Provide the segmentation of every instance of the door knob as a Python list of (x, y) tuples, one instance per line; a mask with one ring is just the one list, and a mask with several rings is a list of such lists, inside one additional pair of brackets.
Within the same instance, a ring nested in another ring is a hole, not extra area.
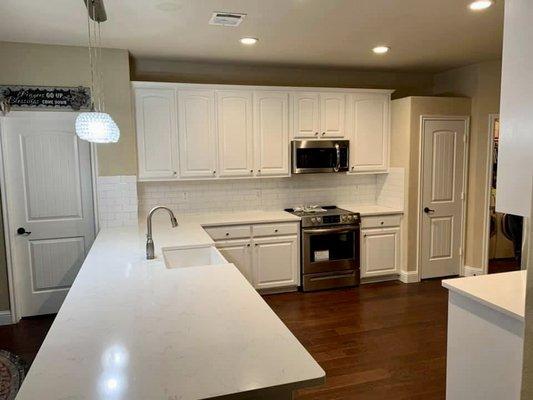
[(435, 210), (428, 208), (430, 207), (425, 207), (423, 211), (428, 214), (431, 213), (435, 212)]
[(25, 228), (21, 227), (20, 226), (17, 230), (17, 234), (20, 235), (30, 235), (31, 233), (30, 231), (26, 231)]

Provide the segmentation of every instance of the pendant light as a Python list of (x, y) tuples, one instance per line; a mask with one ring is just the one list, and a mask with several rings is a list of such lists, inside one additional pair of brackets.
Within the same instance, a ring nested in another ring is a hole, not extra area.
[(88, 14), (88, 33), (89, 39), (88, 43), (91, 78), (91, 111), (80, 113), (77, 118), (75, 123), (76, 133), (78, 137), (84, 140), (95, 143), (114, 143), (118, 142), (120, 135), (120, 130), (110, 115), (105, 112), (105, 104), (103, 83), (102, 62), (102, 51), (101, 30), (100, 23), (107, 20), (103, 3), (103, 0), (85, 0)]

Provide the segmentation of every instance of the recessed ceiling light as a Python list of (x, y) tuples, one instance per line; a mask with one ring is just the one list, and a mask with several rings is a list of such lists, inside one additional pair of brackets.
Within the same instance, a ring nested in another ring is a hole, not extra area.
[(494, 2), (491, 0), (477, 0), (471, 3), (470, 2), (469, 8), (474, 11), (484, 10), (492, 6)]
[(390, 47), (386, 46), (377, 46), (372, 49), (372, 51), (376, 54), (385, 54), (390, 51)]
[(240, 42), (245, 45), (253, 45), (257, 43), (258, 41), (258, 39), (257, 38), (249, 37), (245, 37), (240, 39)]

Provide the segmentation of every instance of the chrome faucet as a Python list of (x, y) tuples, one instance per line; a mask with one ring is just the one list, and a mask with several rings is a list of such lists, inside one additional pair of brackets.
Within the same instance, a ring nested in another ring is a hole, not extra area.
[(160, 209), (166, 210), (169, 213), (171, 224), (173, 228), (178, 226), (178, 223), (172, 211), (167, 207), (162, 206), (158, 206), (151, 209), (147, 217), (147, 233), (146, 238), (147, 236), (146, 247), (146, 259), (150, 260), (155, 258), (154, 249), (154, 244), (152, 236), (152, 217), (155, 212)]

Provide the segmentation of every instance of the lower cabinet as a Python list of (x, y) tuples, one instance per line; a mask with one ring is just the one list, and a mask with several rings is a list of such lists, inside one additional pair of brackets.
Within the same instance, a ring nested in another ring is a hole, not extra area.
[(298, 286), (299, 267), (298, 260), (298, 236), (290, 236), (288, 237), (278, 237), (254, 239), (253, 269), (254, 271), (254, 286), (258, 289), (262, 289), (289, 286)]
[(371, 277), (395, 274), (399, 273), (400, 267), (400, 227), (387, 227), (389, 228), (363, 229), (361, 233), (361, 277)]
[[(249, 226), (239, 226), (208, 228), (207, 232), (216, 242), (216, 246), (229, 263), (233, 263), (252, 285), (257, 289), (271, 289), (299, 286), (300, 264), (298, 224), (284, 223), (282, 224), (263, 224), (253, 225), (253, 230)], [(241, 235), (241, 238), (225, 239), (237, 235)], [(250, 236), (242, 237), (245, 232), (250, 232)], [(272, 231), (277, 236), (266, 236)], [(256, 232), (256, 236), (251, 232)]]
[(248, 281), (253, 284), (252, 258), (251, 255), (251, 242), (250, 238), (245, 240), (230, 240), (218, 242), (217, 241), (216, 246), (221, 253), (228, 262), (234, 264)]

